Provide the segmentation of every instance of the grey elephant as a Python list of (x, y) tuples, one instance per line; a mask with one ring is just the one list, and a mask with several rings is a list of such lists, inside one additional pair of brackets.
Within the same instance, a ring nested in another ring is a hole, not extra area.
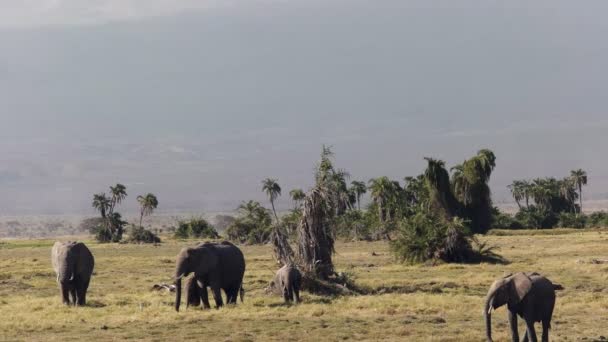
[(67, 241), (69, 242), (56, 242), (52, 249), (52, 264), (57, 276), (57, 281), (60, 287), (63, 303), (67, 305), (76, 305), (81, 306), (86, 304), (86, 295), (94, 267), (94, 257), (84, 243)]
[(508, 308), (508, 317), (511, 329), (512, 341), (519, 341), (519, 336), (517, 326), (517, 314), (525, 320), (527, 328), (523, 341), (529, 341), (536, 342), (537, 338), (534, 327), (535, 322), (542, 322), (542, 341), (547, 342), (549, 339), (549, 331), (556, 298), (554, 285), (546, 278), (537, 273), (521, 273), (512, 274), (495, 281), (491, 287), (488, 293), (485, 304), (484, 313), (486, 324), (486, 335), (488, 341), (492, 341), (491, 332), (491, 311), (506, 304)]
[(194, 272), (195, 286), (191, 285), (192, 291), (200, 291), (199, 294), (205, 308), (210, 308), (208, 300), (207, 287), (211, 288), (217, 308), (223, 306), (223, 302), (221, 294), (221, 289), (225, 292), (228, 304), (235, 304), (242, 287), (243, 278), (245, 270), (245, 260), (242, 251), (230, 242), (225, 241), (220, 243), (208, 243), (200, 244), (194, 247), (186, 248), (182, 249), (177, 258), (175, 275), (176, 285), (176, 295), (175, 310), (179, 311), (181, 300), (181, 279)]
[(300, 302), (299, 292), (301, 287), (302, 276), (299, 270), (293, 265), (285, 265), (276, 272), (274, 279), (271, 284), (271, 286), (276, 288), (282, 292), (285, 302), (288, 303), (293, 300), (296, 304)]

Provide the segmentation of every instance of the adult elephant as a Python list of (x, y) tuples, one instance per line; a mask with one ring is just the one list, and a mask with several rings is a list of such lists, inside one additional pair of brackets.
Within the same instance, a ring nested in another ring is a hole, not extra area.
[(86, 296), (94, 266), (94, 257), (84, 243), (68, 241), (69, 242), (56, 242), (52, 249), (52, 264), (57, 276), (57, 281), (60, 287), (63, 303), (67, 305), (77, 305), (81, 306), (86, 304)]
[(240, 249), (231, 243), (225, 241), (221, 243), (206, 243), (200, 244), (194, 247), (182, 249), (177, 258), (175, 275), (176, 285), (176, 295), (175, 308), (178, 312), (181, 302), (181, 279), (194, 272), (195, 284), (199, 285), (201, 292), (201, 298), (205, 306), (208, 307), (207, 286), (211, 287), (217, 307), (223, 306), (221, 290), (225, 292), (228, 304), (235, 304), (242, 285), (243, 278), (245, 270), (245, 260), (243, 254)]
[(555, 293), (555, 288), (551, 281), (537, 273), (520, 273), (507, 276), (494, 282), (489, 291), (486, 300), (484, 313), (486, 324), (486, 333), (488, 341), (492, 341), (491, 332), (491, 311), (506, 304), (509, 312), (508, 318), (510, 323), (512, 337), (512, 341), (519, 341), (517, 325), (517, 314), (525, 320), (527, 328), (524, 341), (529, 341), (536, 342), (537, 338), (534, 327), (535, 322), (542, 322), (542, 341), (547, 342), (549, 339), (549, 329), (556, 298)]

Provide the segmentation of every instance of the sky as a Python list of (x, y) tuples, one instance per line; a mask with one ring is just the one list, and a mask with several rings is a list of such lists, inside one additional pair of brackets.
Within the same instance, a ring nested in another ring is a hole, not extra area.
[(571, 169), (583, 168), (590, 174), (585, 198), (608, 199), (608, 160), (603, 157), (607, 144), (608, 37), (607, 1), (589, 0), (582, 3), (562, 0), (530, 1), (283, 0), (0, 0), (0, 215), (33, 214), (92, 214), (91, 197), (118, 182), (127, 185), (129, 196), (122, 210), (135, 211), (137, 195), (152, 192), (159, 197), (161, 211), (211, 212), (232, 210), (244, 199), (266, 200), (261, 190), (261, 179), (277, 178), (284, 190), (278, 208), (290, 207), (288, 192), (294, 188), (309, 188), (322, 144), (333, 146), (336, 166), (349, 170), (354, 181), (385, 175), (398, 180), (423, 172), (426, 156), (444, 159), (449, 166), (461, 162), (483, 148), (491, 148), (497, 156), (497, 167), (490, 182), (496, 204), (511, 200), (506, 187), (513, 179), (568, 175)]

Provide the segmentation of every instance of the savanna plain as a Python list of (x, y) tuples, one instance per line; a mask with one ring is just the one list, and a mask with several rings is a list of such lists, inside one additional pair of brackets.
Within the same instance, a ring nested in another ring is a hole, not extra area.
[[(394, 261), (387, 242), (341, 242), (336, 245), (336, 271), (348, 273), (367, 294), (335, 297), (322, 297), (303, 292), (301, 305), (284, 305), (281, 297), (267, 294), (265, 289), (277, 268), (272, 256), (271, 246), (240, 246), (247, 262), (244, 285), (246, 291), (244, 303), (215, 310), (190, 309), (175, 312), (173, 293), (151, 290), (154, 284), (171, 283), (177, 253), (184, 246), (193, 245), (198, 241), (179, 241), (164, 237), (162, 245), (100, 244), (84, 239), (96, 258), (95, 272), (89, 289), (87, 306), (75, 308), (62, 305), (50, 260), (50, 249), (55, 240), (4, 240), (0, 245), (0, 341), (117, 340), (170, 341), (197, 339), (216, 341), (336, 341), (344, 340), (381, 341), (484, 341), (484, 325), (482, 310), (486, 293), (493, 280), (506, 274), (519, 271), (538, 271), (565, 289), (558, 291), (551, 333), (553, 341), (604, 341), (608, 335), (608, 265), (597, 261), (608, 257), (608, 230), (557, 230), (495, 231), (478, 239), (500, 248), (498, 252), (510, 262), (506, 264), (469, 264), (406, 265)], [(506, 310), (503, 306), (492, 315), (495, 341), (510, 341)], [(521, 335), (525, 329), (519, 319)]]

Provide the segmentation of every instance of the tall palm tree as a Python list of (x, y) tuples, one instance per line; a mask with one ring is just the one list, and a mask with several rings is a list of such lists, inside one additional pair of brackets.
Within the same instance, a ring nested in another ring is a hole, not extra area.
[(511, 184), (507, 186), (511, 193), (518, 206), (518, 207), (521, 211), (522, 205), (521, 207), (521, 202), (524, 198), (524, 182), (519, 180), (514, 180)]
[(580, 169), (576, 170), (572, 170), (571, 172), (571, 176), (570, 176), (573, 180), (578, 188), (579, 194), (580, 207), (579, 208), (581, 214), (583, 210), (582, 199), (583, 199), (582, 192), (582, 187), (583, 185), (587, 185), (587, 181), (588, 179), (586, 171), (582, 170), (583, 169)]
[(262, 190), (266, 193), (269, 198), (275, 218), (277, 222), (279, 221), (278, 216), (275, 209), (274, 201), (275, 201), (277, 197), (281, 195), (281, 188), (278, 183), (276, 179), (266, 178), (268, 179), (263, 180), (262, 183)]
[(146, 216), (151, 215), (158, 205), (158, 200), (154, 194), (149, 193), (144, 196), (141, 195), (137, 197), (137, 201), (139, 202), (140, 206), (140, 215), (139, 226), (142, 226), (143, 217)]
[(360, 209), (360, 200), (361, 196), (367, 192), (367, 187), (365, 183), (361, 181), (352, 181), (351, 184), (351, 188), (354, 193), (356, 196), (357, 207), (359, 211)]
[(114, 211), (115, 206), (118, 204), (127, 197), (126, 188), (123, 184), (118, 183), (114, 186), (110, 186), (110, 192), (112, 196), (110, 200), (110, 202), (109, 215), (112, 215)]
[(294, 209), (298, 209), (300, 207), (301, 203), (305, 198), (306, 195), (305, 194), (303, 190), (298, 188), (299, 189), (294, 189), (289, 192), (290, 196), (294, 202)]
[(380, 222), (384, 222), (386, 218), (387, 210), (387, 206), (392, 196), (393, 184), (391, 180), (388, 177), (384, 176), (378, 178), (370, 179), (368, 183), (368, 188), (370, 192), (370, 196), (373, 202), (377, 205), (378, 209), (379, 218)]
[(110, 200), (106, 195), (105, 193), (101, 193), (99, 194), (95, 194), (93, 197), (92, 207), (98, 210), (104, 220), (107, 216), (108, 209), (110, 208)]

